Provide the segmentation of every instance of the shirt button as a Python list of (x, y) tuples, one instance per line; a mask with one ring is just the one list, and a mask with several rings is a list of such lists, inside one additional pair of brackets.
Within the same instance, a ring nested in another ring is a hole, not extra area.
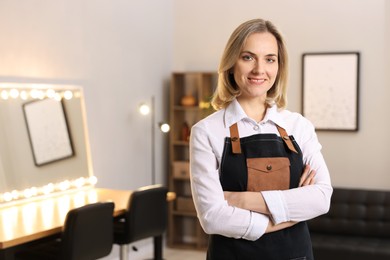
[(258, 129), (259, 131), (259, 126), (257, 125), (256, 125), (252, 128), (257, 131)]

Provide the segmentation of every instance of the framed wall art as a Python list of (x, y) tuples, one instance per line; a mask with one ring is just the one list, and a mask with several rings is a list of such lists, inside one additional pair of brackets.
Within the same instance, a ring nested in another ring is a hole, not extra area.
[(311, 121), (317, 130), (352, 131), (358, 131), (359, 111), (359, 62), (360, 56), (359, 52), (337, 52), (333, 53), (304, 53), (302, 56), (302, 83), (303, 87), (302, 96), (302, 114)]
[(54, 99), (47, 98), (47, 99), (33, 101), (23, 104), (23, 109), (24, 113), (35, 165), (39, 166), (63, 159), (73, 156), (74, 154), (73, 148), (70, 136), (66, 118), (62, 102)]

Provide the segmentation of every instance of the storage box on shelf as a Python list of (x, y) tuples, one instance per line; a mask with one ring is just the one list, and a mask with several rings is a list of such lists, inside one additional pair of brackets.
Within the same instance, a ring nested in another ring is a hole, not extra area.
[(191, 127), (197, 122), (208, 115), (213, 111), (210, 105), (211, 98), (217, 83), (217, 73), (211, 72), (181, 72), (172, 74), (170, 92), (170, 123), (171, 127), (170, 138), (170, 168), (168, 180), (169, 189), (175, 192), (177, 196), (175, 202), (170, 204), (169, 215), (168, 244), (170, 247), (174, 247), (198, 249), (206, 249), (208, 236), (203, 231), (198, 221), (194, 205), (192, 199), (190, 185), (189, 158), (189, 137)]

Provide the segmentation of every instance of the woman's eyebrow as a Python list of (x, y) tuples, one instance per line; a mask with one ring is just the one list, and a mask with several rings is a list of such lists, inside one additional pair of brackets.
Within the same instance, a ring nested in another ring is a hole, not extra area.
[[(252, 52), (247, 50), (244, 50), (240, 53), (242, 54), (246, 53), (251, 55), (253, 56), (257, 56), (256, 54)], [(266, 54), (265, 57), (278, 57), (278, 55), (273, 53), (269, 53), (271, 54)]]

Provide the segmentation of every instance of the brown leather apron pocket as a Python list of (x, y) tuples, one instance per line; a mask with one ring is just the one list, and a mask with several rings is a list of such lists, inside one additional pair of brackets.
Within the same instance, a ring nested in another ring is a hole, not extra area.
[(289, 189), (290, 183), (290, 160), (286, 157), (274, 157), (270, 158), (247, 158), (248, 177), (247, 188), (248, 191), (255, 191), (278, 190), (285, 190)]

